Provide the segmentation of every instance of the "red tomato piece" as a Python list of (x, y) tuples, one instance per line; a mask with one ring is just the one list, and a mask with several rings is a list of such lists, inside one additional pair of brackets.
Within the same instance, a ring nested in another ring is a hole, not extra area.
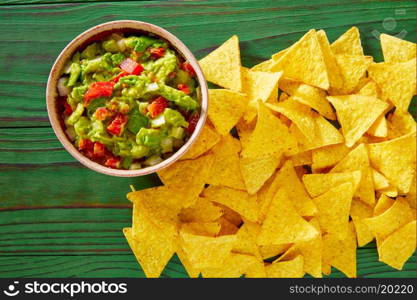
[(188, 85), (184, 84), (178, 84), (177, 88), (181, 91), (188, 95), (189, 93), (190, 95), (190, 91)]
[(164, 56), (166, 50), (165, 49), (165, 48), (160, 47), (158, 48), (150, 48), (149, 51), (152, 57), (156, 58), (160, 58), (160, 57)]
[(73, 110), (71, 106), (70, 106), (66, 100), (64, 100), (63, 104), (65, 109), (64, 110), (64, 114), (68, 116), (72, 114)]
[(119, 168), (120, 166), (121, 159), (119, 158), (113, 157), (108, 158), (105, 162), (105, 166), (113, 168)]
[(109, 97), (112, 95), (114, 86), (114, 82), (96, 82), (92, 83), (87, 91), (84, 96), (84, 105), (87, 106), (91, 100), (101, 97)]
[(78, 146), (79, 150), (92, 150), (94, 145), (94, 144), (91, 140), (87, 139), (81, 139)]
[(190, 136), (193, 133), (199, 120), (200, 116), (198, 112), (196, 112), (189, 117), (188, 121), (189, 125), (186, 130)]
[(168, 106), (168, 102), (164, 97), (160, 96), (153, 100), (147, 107), (147, 109), (150, 114), (152, 118), (154, 118), (162, 113)]
[(190, 76), (195, 76), (196, 74), (194, 69), (189, 62), (183, 62), (180, 66), (181, 69), (189, 73)]
[(97, 108), (94, 114), (95, 118), (97, 118), (97, 119), (102, 121), (106, 119), (109, 115), (109, 114), (108, 110), (104, 107), (101, 107)]
[(136, 75), (140, 75), (143, 70), (144, 70), (143, 66), (130, 58), (127, 58), (120, 63), (120, 68), (124, 71), (129, 74)]
[(129, 75), (129, 73), (122, 71), (122, 72), (112, 79), (111, 80), (112, 82), (117, 83), (120, 79), (121, 78), (125, 76)]
[(105, 153), (105, 147), (102, 143), (98, 142), (95, 142), (94, 145), (93, 151), (94, 155), (96, 158), (100, 158), (104, 157)]
[(122, 114), (118, 114), (109, 125), (107, 128), (107, 132), (111, 133), (110, 134), (119, 136), (123, 131), (126, 124), (128, 120), (128, 118), (127, 116)]

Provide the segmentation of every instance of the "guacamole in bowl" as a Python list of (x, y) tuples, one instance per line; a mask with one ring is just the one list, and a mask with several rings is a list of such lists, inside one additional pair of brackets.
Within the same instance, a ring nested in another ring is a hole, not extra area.
[(163, 39), (155, 36), (142, 34), (124, 35), (113, 33), (101, 41), (92, 43), (80, 51), (75, 53), (65, 67), (57, 85), (63, 123), (67, 137), (81, 153), (90, 159), (107, 167), (118, 169), (128, 169), (133, 170), (155, 165), (169, 157), (185, 144), (192, 134), (200, 117), (199, 90), (195, 72), (191, 65)]

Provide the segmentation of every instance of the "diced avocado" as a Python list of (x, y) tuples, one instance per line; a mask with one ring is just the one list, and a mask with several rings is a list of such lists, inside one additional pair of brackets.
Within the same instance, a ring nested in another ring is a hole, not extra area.
[(88, 118), (83, 116), (78, 119), (78, 121), (74, 124), (74, 128), (76, 133), (79, 137), (86, 137), (90, 129), (90, 122)]
[(116, 53), (111, 56), (111, 59), (113, 63), (113, 65), (118, 65), (125, 59), (125, 55), (122, 53)]
[(164, 111), (164, 116), (167, 123), (177, 127), (181, 126), (184, 127), (188, 127), (188, 123), (180, 112), (177, 111), (170, 108), (166, 108)]
[(151, 120), (151, 127), (154, 128), (158, 128), (165, 124), (166, 121), (164, 115), (162, 114), (156, 118)]
[(95, 43), (93, 43), (85, 48), (81, 53), (81, 58), (88, 59), (92, 59), (98, 55), (100, 54), (101, 50), (99, 44)]
[(73, 56), (71, 61), (74, 63), (79, 63), (80, 61), (81, 54), (80, 52), (76, 52)]
[(131, 132), (136, 135), (139, 131), (141, 128), (146, 127), (148, 126), (149, 120), (146, 116), (137, 111), (130, 114), (129, 119), (127, 125), (127, 129)]
[(145, 64), (144, 65), (145, 70), (149, 71), (147, 72), (152, 72), (158, 81), (162, 82), (166, 82), (168, 78), (168, 75), (172, 73), (176, 68), (178, 64), (178, 59), (174, 52), (170, 50), (167, 50), (164, 56), (154, 61), (150, 61), (149, 63)]
[(141, 158), (149, 154), (149, 148), (147, 146), (141, 145), (133, 145), (132, 149), (131, 150), (131, 154), (133, 158)]
[(87, 107), (87, 115), (90, 117), (92, 117), (94, 114), (97, 108), (101, 107), (105, 107), (106, 105), (106, 99), (102, 97), (98, 98), (97, 98), (90, 101)]
[(83, 101), (83, 97), (88, 88), (88, 86), (86, 85), (81, 85), (83, 86), (78, 86), (73, 88), (71, 93), (68, 99), (69, 104), (72, 105)]
[(132, 149), (131, 143), (125, 142), (126, 141), (121, 141), (119, 142), (115, 142), (114, 145), (114, 149), (113, 147), (114, 152), (116, 155), (125, 157), (127, 156), (131, 156), (131, 147)]
[(153, 129), (141, 128), (138, 133), (136, 137), (136, 141), (137, 143), (142, 145), (147, 146), (153, 149), (158, 149), (160, 146), (161, 140), (161, 136), (159, 130), (155, 129)]
[(162, 139), (161, 144), (162, 153), (168, 153), (173, 151), (173, 138), (169, 137), (165, 137), (167, 138)]
[(79, 77), (81, 73), (81, 67), (79, 63), (72, 63), (71, 66), (70, 72), (70, 76), (68, 82), (67, 81), (67, 86), (74, 86)]
[(144, 102), (138, 102), (139, 110), (141, 113), (145, 115), (147, 112), (147, 108), (149, 104), (150, 103)]
[(134, 49), (137, 52), (142, 52), (146, 50), (149, 47), (158, 41), (158, 40), (155, 39), (147, 36), (142, 36), (138, 37), (134, 36), (130, 36), (132, 37), (129, 37), (124, 40), (125, 42), (126, 47)]
[(162, 162), (162, 158), (158, 155), (154, 155), (150, 157), (144, 161), (144, 165), (148, 166), (152, 166), (157, 164), (161, 162)]
[(159, 91), (160, 95), (179, 106), (179, 107), (188, 111), (193, 111), (197, 109), (198, 105), (197, 101), (192, 98), (181, 91), (171, 87), (164, 84), (159, 84)]
[(174, 127), (172, 128), (171, 129), (169, 135), (174, 138), (177, 139), (182, 140), (184, 136), (185, 130), (184, 132), (184, 128), (180, 127)]
[(117, 53), (119, 50), (119, 48), (116, 41), (112, 39), (110, 39), (102, 42), (102, 46), (105, 51), (113, 53)]
[(132, 163), (133, 159), (130, 157), (124, 157), (122, 161), (122, 168), (127, 169), (129, 169)]
[(67, 124), (73, 126), (79, 119), (82, 115), (84, 111), (84, 107), (82, 103), (78, 103), (76, 109), (72, 113), (68, 119), (67, 122)]

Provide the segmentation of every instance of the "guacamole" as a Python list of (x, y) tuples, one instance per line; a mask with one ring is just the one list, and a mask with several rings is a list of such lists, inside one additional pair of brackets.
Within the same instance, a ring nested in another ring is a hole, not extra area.
[(103, 41), (93, 43), (73, 55), (58, 82), (59, 103), (61, 103), (63, 120), (67, 136), (81, 152), (89, 158), (108, 167), (122, 169), (138, 169), (156, 164), (169, 157), (185, 144), (194, 130), (199, 117), (198, 86), (194, 70), (165, 40), (150, 35), (133, 35), (125, 36), (113, 34)]

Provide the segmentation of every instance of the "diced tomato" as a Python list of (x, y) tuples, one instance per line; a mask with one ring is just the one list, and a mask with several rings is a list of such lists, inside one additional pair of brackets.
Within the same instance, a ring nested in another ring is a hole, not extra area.
[(190, 136), (194, 131), (195, 129), (197, 124), (200, 117), (199, 113), (196, 112), (189, 117), (188, 121), (189, 125), (186, 130)]
[(73, 110), (71, 106), (70, 106), (66, 100), (64, 100), (63, 103), (65, 109), (64, 110), (64, 114), (68, 116), (72, 114)]
[(134, 75), (140, 75), (144, 69), (142, 65), (136, 62), (130, 58), (127, 58), (120, 63), (120, 67), (121, 69), (129, 74)]
[(94, 144), (91, 140), (87, 139), (81, 139), (78, 146), (79, 150), (92, 150), (94, 145)]
[(196, 74), (194, 69), (189, 62), (183, 62), (180, 66), (181, 69), (189, 73), (189, 75), (193, 76), (197, 75)]
[(166, 50), (165, 49), (165, 48), (160, 47), (158, 48), (150, 48), (149, 51), (152, 57), (157, 59), (158, 58), (162, 57), (163, 56), (164, 56)]
[(105, 153), (105, 147), (102, 143), (98, 142), (95, 142), (94, 145), (93, 151), (94, 155), (96, 158), (100, 158), (104, 157)]
[(87, 106), (91, 100), (101, 97), (109, 97), (112, 95), (114, 86), (114, 82), (96, 82), (92, 83), (87, 91), (84, 96), (84, 105)]
[(107, 128), (107, 132), (111, 133), (110, 134), (119, 136), (123, 131), (126, 124), (128, 120), (128, 118), (127, 116), (122, 114), (118, 114), (113, 120)]
[(164, 97), (160, 96), (153, 100), (147, 107), (147, 109), (150, 114), (152, 118), (154, 118), (162, 113), (168, 106), (168, 102)]
[(190, 95), (190, 91), (188, 85), (184, 84), (178, 84), (177, 88), (181, 91), (188, 95), (189, 93)]
[(119, 158), (113, 157), (108, 158), (105, 162), (105, 166), (113, 168), (119, 168), (120, 166), (121, 159)]
[(122, 71), (122, 72), (112, 79), (109, 81), (115, 82), (113, 83), (117, 83), (120, 79), (121, 78), (125, 76), (129, 75), (129, 73)]
[(106, 119), (109, 115), (109, 111), (104, 107), (100, 107), (98, 108), (97, 108), (94, 114), (95, 118), (102, 121)]

